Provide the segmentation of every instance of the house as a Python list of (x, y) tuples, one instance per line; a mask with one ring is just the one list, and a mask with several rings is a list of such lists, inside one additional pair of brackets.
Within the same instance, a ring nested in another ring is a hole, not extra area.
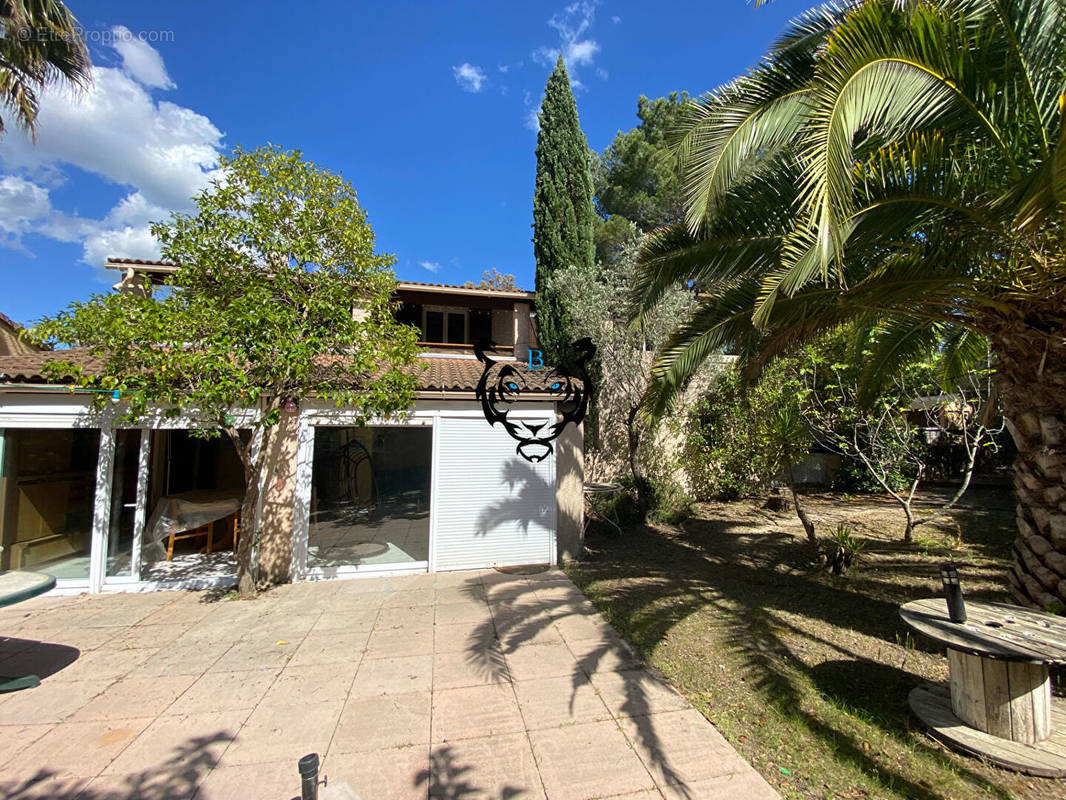
[[(530, 369), (526, 355), (535, 344), (533, 293), (407, 282), (397, 286), (398, 318), (419, 328), (424, 349), (415, 404), (405, 420), (378, 420), (360, 427), (351, 411), (310, 401), (286, 410), (262, 487), (261, 522), (277, 552), (259, 554), (275, 578), (298, 580), (555, 563), (580, 554), (583, 525), (583, 458), (581, 430), (568, 424), (547, 459), (534, 462), (521, 458), (509, 433), (488, 423), (474, 394), (483, 370), (472, 345), (487, 334), (498, 343), (493, 357), (523, 372), (529, 390), (509, 409), (510, 418), (538, 425), (559, 419), (560, 410), (543, 385), (543, 370)], [(42, 368), (53, 352), (31, 350), (0, 357), (0, 569), (35, 569), (56, 575), (60, 589), (91, 592), (224, 586), (232, 582), (242, 471), (231, 444), (223, 438), (203, 439), (191, 435), (196, 419), (157, 413), (131, 427), (119, 421), (118, 404), (93, 404), (94, 394), (47, 379)], [(116, 291), (145, 291), (178, 267), (173, 265), (114, 258), (107, 265), (122, 272)], [(73, 349), (62, 355), (91, 375), (102, 366), (89, 352)], [(254, 419), (258, 409), (235, 409), (237, 419)]]

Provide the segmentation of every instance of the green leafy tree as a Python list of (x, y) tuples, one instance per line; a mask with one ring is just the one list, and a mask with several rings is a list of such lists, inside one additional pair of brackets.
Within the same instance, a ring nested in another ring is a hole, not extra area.
[(677, 125), (689, 100), (688, 94), (673, 92), (668, 97), (651, 100), (644, 96), (639, 97), (637, 115), (641, 124), (626, 132), (619, 132), (602, 154), (593, 158), (593, 177), (597, 211), (605, 221), (617, 216), (631, 221), (643, 234), (683, 218), (683, 203), (681, 175), (677, 159), (669, 144), (670, 134)]
[[(84, 88), (92, 82), (92, 68), (87, 48), (79, 33), (80, 25), (63, 3), (55, 0), (0, 0), (0, 74), (0, 104), (11, 110), (18, 125), (35, 137), (40, 91), (62, 80), (75, 87)], [(0, 115), (0, 135), (5, 131), (4, 119)]]
[[(998, 449), (996, 438), (1002, 431), (988, 365), (959, 377), (945, 379), (939, 349), (913, 360), (880, 385), (875, 397), (863, 397), (859, 387), (864, 363), (883, 331), (857, 328), (849, 338), (846, 331), (823, 337), (819, 343), (802, 348), (795, 374), (801, 390), (802, 415), (812, 436), (821, 446), (858, 465), (900, 508), (904, 517), (903, 542), (912, 542), (916, 528), (943, 518), (963, 497), (971, 482), (981, 452)], [(958, 449), (965, 457), (958, 484), (951, 496), (929, 513), (921, 514), (914, 509), (915, 495), (928, 474), (932, 457), (931, 443)], [(946, 381), (950, 381), (949, 392), (940, 391)]]
[(677, 150), (684, 165), (685, 221), (655, 234), (644, 249), (638, 286), (646, 309), (679, 280), (696, 280), (703, 289), (700, 305), (659, 353), (652, 406), (661, 406), (706, 356), (732, 344), (755, 370), (769, 358), (851, 319), (882, 326), (884, 333), (865, 366), (863, 383), (875, 387), (915, 353), (943, 340), (949, 360), (965, 363), (987, 340), (995, 372), (993, 381), (1019, 454), (1014, 466), (1019, 524), (1010, 584), (1021, 601), (1046, 606), (1066, 600), (1066, 454), (1066, 225), (1066, 143), (1062, 98), (1066, 72), (1066, 8), (1057, 0), (869, 0), (821, 6), (795, 20), (756, 68), (689, 107)]
[[(169, 414), (188, 413), (201, 423), (200, 435), (229, 437), (243, 464), (245, 481), (238, 552), (238, 586), (242, 597), (254, 594), (253, 545), (259, 533), (254, 526), (265, 459), (285, 406), (311, 397), (354, 408), (362, 419), (404, 411), (413, 401), (415, 380), (409, 367), (417, 358), (414, 329), (394, 322), (391, 297), (395, 284), (391, 256), (374, 253), (374, 236), (352, 186), (341, 177), (302, 159), (299, 152), (268, 146), (220, 158), (222, 176), (195, 198), (196, 211), (151, 226), (166, 259), (181, 265), (161, 294), (135, 291), (94, 296), (37, 325), (34, 334), (45, 341), (89, 348), (104, 361), (100, 378), (81, 375), (79, 383), (117, 391), (128, 406), (126, 418), (137, 421), (155, 407)], [(58, 359), (49, 366), (58, 374), (72, 371)], [(254, 416), (243, 416), (241, 409), (256, 409)]]
[(491, 289), (514, 291), (518, 289), (515, 276), (509, 273), (501, 273), (493, 267), (489, 270), (485, 270), (480, 281), (476, 284), (471, 281), (465, 282), (463, 286), (468, 288)]
[(801, 397), (803, 385), (797, 378), (795, 364), (783, 359), (777, 361), (756, 380), (747, 379), (737, 366), (726, 368), (714, 375), (706, 391), (685, 417), (682, 463), (700, 499), (715, 497), (733, 498), (766, 492), (770, 488), (784, 484), (789, 489), (797, 515), (810, 542), (816, 542), (815, 527), (806, 514), (796, 487), (793, 466), (807, 455), (812, 439), (802, 413)]
[(631, 285), (639, 241), (636, 241), (615, 262), (599, 262), (581, 267), (569, 265), (551, 277), (547, 285), (560, 299), (565, 310), (572, 320), (572, 334), (576, 337), (590, 337), (598, 349), (590, 371), (595, 377), (594, 413), (585, 418), (597, 427), (588, 457), (592, 466), (621, 461), (637, 494), (638, 510), (642, 516), (653, 509), (657, 483), (665, 482), (659, 453), (653, 452), (648, 443), (654, 431), (654, 422), (641, 413), (642, 399), (651, 378), (651, 351), (663, 342), (674, 318), (683, 314), (692, 297), (678, 288), (661, 298), (657, 313), (644, 326), (627, 325), (630, 312), (628, 290)]
[(579, 124), (577, 108), (564, 62), (561, 55), (547, 83), (539, 115), (540, 125), (536, 150), (537, 167), (533, 208), (533, 240), (536, 265), (536, 303), (538, 340), (548, 359), (557, 363), (564, 359), (571, 336), (568, 317), (556, 291), (549, 287), (549, 277), (567, 267), (590, 268), (594, 259), (593, 229), (595, 220), (588, 144)]

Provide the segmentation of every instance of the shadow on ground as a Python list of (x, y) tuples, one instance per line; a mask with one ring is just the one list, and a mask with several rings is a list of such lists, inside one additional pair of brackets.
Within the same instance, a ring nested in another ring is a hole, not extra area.
[[(85, 800), (189, 800), (201, 782), (217, 765), (218, 759), (215, 754), (221, 751), (235, 737), (230, 732), (220, 731), (215, 734), (191, 738), (173, 751), (162, 763), (146, 766), (142, 772), (120, 776), (99, 778), (85, 788), (81, 788), (77, 780), (68, 778), (44, 767), (31, 776), (14, 780), (0, 780), (0, 792), (6, 800), (40, 800), (60, 798)], [(279, 800), (298, 800), (298, 791)], [(297, 777), (294, 781), (295, 789), (299, 789)], [(77, 747), (78, 743), (72, 742), (71, 747)]]
[[(723, 646), (730, 652), (721, 665), (758, 694), (758, 702), (806, 732), (836, 761), (848, 763), (894, 796), (931, 800), (956, 797), (961, 783), (969, 796), (1012, 797), (1031, 780), (946, 751), (912, 726), (906, 700), (909, 689), (930, 678), (928, 664), (945, 664), (940, 647), (913, 636), (898, 617), (899, 604), (939, 593), (937, 560), (891, 540), (870, 540), (867, 558), (877, 569), (861, 569), (850, 579), (834, 579), (816, 567), (815, 552), (788, 531), (774, 531), (774, 517), (763, 515), (767, 519), (705, 518), (687, 521), (678, 529), (630, 526), (620, 538), (592, 529), (588, 542), (592, 558), (570, 569), (575, 581), (594, 598), (611, 621), (649, 658), (696, 614), (709, 634), (703, 642), (697, 635), (679, 660), (677, 681), (689, 695), (722, 692), (710, 669), (697, 667), (694, 660), (716, 658), (712, 648)], [(984, 561), (1010, 550), (1000, 511), (997, 524), (989, 524), (989, 517), (971, 509), (961, 513), (962, 540), (974, 557), (965, 570), (973, 595), (1006, 601), (1002, 565)], [(924, 775), (914, 775), (881, 747), (870, 747), (871, 730), (896, 752), (907, 751), (922, 762)], [(818, 797), (831, 788), (816, 776), (791, 776), (790, 787)], [(723, 697), (710, 713), (722, 716), (754, 713)], [(1056, 797), (1054, 782), (1037, 780), (1036, 797)], [(732, 742), (750, 758), (756, 753), (743, 736)], [(953, 788), (925, 779), (938, 774), (952, 778)], [(756, 764), (775, 783), (776, 764)], [(825, 701), (835, 707), (835, 713), (810, 713)], [(870, 653), (871, 640), (883, 643)]]

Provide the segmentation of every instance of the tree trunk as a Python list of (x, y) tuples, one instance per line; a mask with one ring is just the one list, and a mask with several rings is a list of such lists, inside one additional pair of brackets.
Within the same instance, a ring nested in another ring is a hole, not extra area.
[(240, 521), (240, 531), (237, 546), (237, 587), (239, 595), (243, 600), (256, 596), (256, 582), (253, 567), (252, 555), (256, 533), (256, 510), (258, 505), (259, 487), (259, 468), (246, 469), (246, 482), (244, 498), (242, 503)]
[(788, 487), (792, 497), (796, 513), (805, 531), (809, 543), (813, 544), (817, 543), (816, 533), (814, 524), (810, 520), (802, 506), (799, 496), (795, 488), (795, 479), (791, 454), (786, 447), (785, 454), (785, 458), (789, 482)]
[(1014, 466), (1017, 530), (1010, 576), (1012, 593), (1022, 603), (1037, 607), (1060, 606), (1066, 602), (1066, 451), (1066, 347), (1062, 321), (1026, 320), (1003, 322), (991, 337), (996, 358), (994, 379), (1001, 398), (1007, 425), (1018, 451)]
[(631, 407), (626, 416), (626, 422), (628, 453), (628, 458), (631, 474), (637, 494), (637, 505), (641, 523), (645, 520), (649, 509), (648, 486), (637, 466), (637, 459), (639, 451), (640, 435), (637, 422), (637, 418), (639, 411), (640, 405)]

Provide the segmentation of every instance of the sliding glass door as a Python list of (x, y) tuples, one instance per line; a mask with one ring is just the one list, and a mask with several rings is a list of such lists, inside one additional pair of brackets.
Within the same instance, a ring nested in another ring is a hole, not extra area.
[(433, 431), (430, 426), (396, 426), (344, 427), (314, 426), (306, 566), (310, 569), (416, 567), (428, 565), (432, 450)]

